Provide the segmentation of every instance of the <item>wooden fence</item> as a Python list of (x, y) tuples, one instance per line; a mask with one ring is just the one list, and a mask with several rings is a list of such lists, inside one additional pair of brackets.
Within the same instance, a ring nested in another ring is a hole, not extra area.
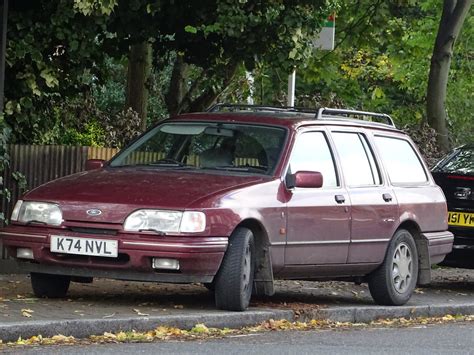
[[(52, 180), (84, 170), (87, 159), (101, 159), (108, 160), (117, 153), (118, 149), (112, 148), (87, 147), (79, 146), (24, 145), (9, 145), (10, 165), (5, 171), (3, 177), (3, 188), (8, 189), (11, 193), (10, 201), (3, 195), (1, 207), (1, 211), (8, 219), (10, 215), (14, 205), (22, 193), (19, 189), (17, 182), (12, 176), (12, 172), (18, 172), (24, 175), (26, 179), (26, 190), (30, 190), (42, 184)], [(0, 242), (0, 259), (5, 259), (6, 255), (5, 251)]]

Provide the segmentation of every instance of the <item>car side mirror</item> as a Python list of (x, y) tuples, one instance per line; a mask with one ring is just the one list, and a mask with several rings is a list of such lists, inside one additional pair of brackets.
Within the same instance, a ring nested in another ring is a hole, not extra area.
[(321, 173), (320, 172), (308, 171), (299, 171), (294, 174), (294, 185), (295, 187), (306, 188), (321, 188), (323, 185), (323, 177)]
[(104, 166), (105, 160), (99, 159), (89, 159), (86, 161), (85, 168), (87, 171), (91, 170), (98, 169), (102, 168)]

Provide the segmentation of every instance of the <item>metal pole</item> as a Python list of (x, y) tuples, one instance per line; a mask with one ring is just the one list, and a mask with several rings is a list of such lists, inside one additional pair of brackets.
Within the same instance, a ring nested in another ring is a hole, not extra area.
[(296, 70), (293, 70), (292, 74), (289, 75), (288, 82), (288, 91), (287, 102), (287, 106), (292, 107), (294, 106), (295, 100), (295, 86), (296, 74)]
[(5, 63), (6, 41), (7, 28), (8, 6), (8, 0), (2, 0), (3, 3), (1, 7), (1, 21), (0, 32), (1, 30), (0, 37), (0, 113), (2, 113), (4, 108), (4, 92), (5, 70)]
[(247, 104), (252, 105), (254, 105), (254, 96), (255, 88), (254, 81), (254, 77), (252, 72), (247, 71), (245, 72), (247, 81), (249, 86), (249, 95), (247, 98)]

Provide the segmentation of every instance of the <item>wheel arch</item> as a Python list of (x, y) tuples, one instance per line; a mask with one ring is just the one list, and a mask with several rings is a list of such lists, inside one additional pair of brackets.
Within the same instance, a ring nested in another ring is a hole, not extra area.
[(255, 263), (254, 287), (253, 289), (255, 294), (260, 295), (265, 295), (270, 296), (274, 294), (274, 282), (270, 248), (269, 236), (264, 226), (256, 219), (250, 218), (244, 220), (237, 225), (236, 228), (243, 227), (248, 229), (253, 233), (255, 245)]
[(410, 232), (415, 242), (417, 250), (419, 267), (418, 268), (418, 285), (425, 285), (431, 283), (431, 266), (429, 250), (428, 243), (427, 239), (422, 235), (421, 230), (418, 224), (413, 220), (406, 220), (402, 223), (401, 223), (397, 230), (404, 229)]

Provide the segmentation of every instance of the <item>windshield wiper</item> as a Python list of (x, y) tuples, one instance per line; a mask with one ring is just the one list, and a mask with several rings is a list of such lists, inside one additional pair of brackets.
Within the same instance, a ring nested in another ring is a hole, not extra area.
[(141, 167), (158, 167), (179, 168), (195, 168), (194, 166), (182, 163), (182, 162), (172, 159), (162, 159), (160, 160), (148, 163), (142, 163), (123, 165), (113, 166), (111, 167), (118, 168)]
[(153, 165), (166, 166), (180, 166), (178, 167), (186, 166), (186, 164), (185, 164), (180, 161), (174, 159), (168, 158), (163, 158), (165, 159), (160, 159), (156, 161), (148, 163), (148, 164), (145, 165), (150, 165), (155, 166)]
[(265, 166), (255, 167), (257, 166), (216, 166), (214, 167), (206, 167), (205, 169), (225, 170), (225, 171), (246, 172), (256, 173), (263, 174), (267, 171), (267, 167)]

